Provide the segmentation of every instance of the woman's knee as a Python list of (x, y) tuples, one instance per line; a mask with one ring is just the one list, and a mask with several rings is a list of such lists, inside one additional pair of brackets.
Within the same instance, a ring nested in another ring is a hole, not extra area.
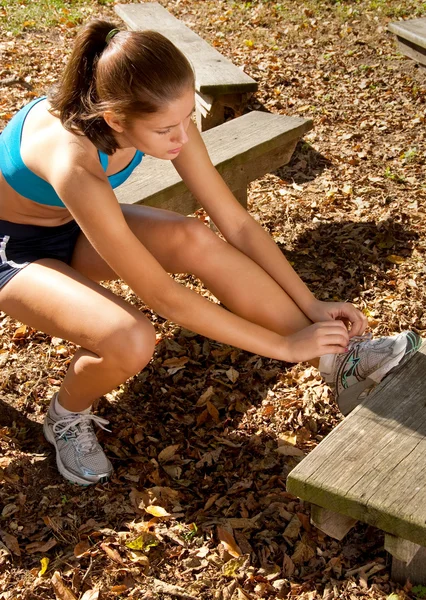
[(179, 244), (180, 250), (183, 254), (183, 259), (192, 266), (192, 272), (194, 272), (194, 268), (200, 262), (201, 257), (205, 258), (211, 255), (216, 245), (221, 241), (218, 237), (210, 228), (205, 225), (197, 218), (187, 218), (181, 228), (181, 239)]
[(118, 323), (114, 329), (107, 338), (103, 342), (103, 348), (101, 352), (104, 358), (110, 363), (112, 368), (120, 369), (128, 378), (140, 372), (148, 363), (151, 359), (154, 351), (156, 340), (156, 336), (154, 326), (144, 317), (139, 318), (135, 318), (133, 322)]

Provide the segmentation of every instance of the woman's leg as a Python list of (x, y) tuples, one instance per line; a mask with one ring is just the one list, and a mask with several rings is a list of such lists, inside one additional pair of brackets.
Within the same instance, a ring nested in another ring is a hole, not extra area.
[(0, 290), (0, 308), (12, 317), (48, 334), (69, 340), (80, 346), (71, 363), (60, 391), (60, 405), (73, 412), (82, 411), (91, 405), (96, 398), (110, 391), (128, 378), (141, 371), (151, 358), (155, 343), (155, 332), (150, 322), (138, 311), (110, 292), (59, 261), (45, 259), (29, 265), (23, 269)]
[[(200, 278), (211, 292), (230, 310), (242, 317), (283, 335), (294, 333), (311, 324), (309, 320), (282, 288), (259, 266), (244, 254), (225, 242), (197, 219), (184, 217), (173, 212), (142, 206), (127, 206), (122, 206), (123, 212), (131, 229), (168, 272), (173, 273), (191, 273)], [(96, 282), (117, 277), (110, 268), (92, 248), (87, 240), (82, 235), (77, 244), (71, 266)]]

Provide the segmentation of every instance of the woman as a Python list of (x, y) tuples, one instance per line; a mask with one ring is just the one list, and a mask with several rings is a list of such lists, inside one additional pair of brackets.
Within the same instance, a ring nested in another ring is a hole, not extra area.
[[(55, 447), (59, 471), (69, 480), (84, 485), (106, 480), (113, 470), (92, 429), (93, 421), (102, 427), (108, 422), (90, 413), (92, 402), (144, 368), (153, 355), (155, 340), (154, 326), (136, 309), (98, 284), (102, 280), (122, 278), (147, 305), (164, 317), (207, 337), (268, 357), (291, 362), (308, 361), (318, 367), (347, 406), (357, 405), (360, 394), (414, 352), (420, 338), (410, 333), (370, 342), (359, 338), (366, 326), (366, 318), (349, 303), (324, 303), (316, 300), (292, 269), (272, 240), (238, 203), (212, 165), (198, 131), (190, 118), (194, 107), (194, 74), (186, 58), (165, 37), (153, 32), (118, 31), (113, 24), (97, 19), (81, 29), (61, 83), (47, 97), (35, 100), (15, 115), (0, 137), (0, 309), (35, 328), (71, 341), (79, 346), (58, 393), (53, 398), (44, 423), (45, 436)], [(144, 153), (170, 161), (225, 237), (225, 242), (198, 220), (145, 206), (120, 206), (113, 191), (140, 162)], [(174, 281), (168, 274), (186, 272), (198, 276), (229, 310), (214, 304)], [(352, 324), (349, 332), (341, 318)]]

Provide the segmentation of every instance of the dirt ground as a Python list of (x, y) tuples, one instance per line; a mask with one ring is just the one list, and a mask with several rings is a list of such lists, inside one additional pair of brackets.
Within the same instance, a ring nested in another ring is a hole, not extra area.
[[(401, 588), (390, 582), (390, 564), (380, 531), (360, 524), (339, 543), (309, 526), (309, 506), (286, 492), (286, 474), (342, 420), (328, 388), (312, 367), (282, 364), (207, 340), (153, 314), (123, 282), (111, 282), (108, 287), (141, 309), (156, 325), (158, 342), (153, 360), (143, 372), (98, 401), (97, 413), (109, 420), (111, 433), (101, 432), (99, 436), (116, 470), (108, 485), (85, 488), (73, 487), (57, 474), (51, 446), (43, 439), (41, 423), (52, 395), (57, 389), (75, 350), (74, 345), (33, 330), (0, 312), (0, 600), (94, 599), (99, 598), (238, 600), (283, 598), (318, 599), (397, 599), (426, 597), (426, 589)], [(260, 85), (246, 109), (312, 117), (315, 127), (298, 145), (290, 164), (250, 185), (249, 210), (266, 229), (319, 299), (352, 301), (366, 313), (374, 336), (412, 329), (425, 336), (426, 170), (425, 166), (426, 72), (397, 52), (394, 38), (386, 29), (389, 21), (426, 15), (426, 3), (412, 0), (306, 1), (227, 1), (161, 0), (161, 4), (253, 77)], [(0, 40), (0, 129), (24, 103), (46, 91), (60, 73), (77, 28), (65, 16), (56, 27), (28, 25), (20, 35), (13, 34), (4, 25)], [(119, 22), (110, 4), (86, 1), (83, 7), (84, 20), (102, 15)], [(199, 280), (183, 275), (180, 282), (206, 294)]]

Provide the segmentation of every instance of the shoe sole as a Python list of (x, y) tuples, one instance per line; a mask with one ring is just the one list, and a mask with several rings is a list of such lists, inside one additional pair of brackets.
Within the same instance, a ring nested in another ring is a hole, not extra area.
[(359, 396), (370, 387), (369, 393), (380, 383), (383, 381), (397, 369), (403, 366), (407, 361), (411, 359), (421, 346), (423, 342), (422, 338), (413, 332), (409, 332), (407, 336), (407, 346), (412, 345), (406, 352), (400, 362), (387, 373), (381, 382), (378, 382), (369, 378), (352, 385), (341, 392), (337, 399), (337, 403), (340, 411), (345, 417), (365, 399)]
[(77, 485), (86, 487), (100, 483), (102, 484), (107, 482), (109, 478), (108, 474), (99, 478), (99, 480), (94, 482), (83, 479), (68, 471), (62, 462), (56, 442), (53, 435), (50, 430), (45, 421), (43, 424), (43, 432), (45, 437), (47, 441), (55, 447), (56, 455), (56, 462), (58, 470), (62, 476), (70, 482)]

